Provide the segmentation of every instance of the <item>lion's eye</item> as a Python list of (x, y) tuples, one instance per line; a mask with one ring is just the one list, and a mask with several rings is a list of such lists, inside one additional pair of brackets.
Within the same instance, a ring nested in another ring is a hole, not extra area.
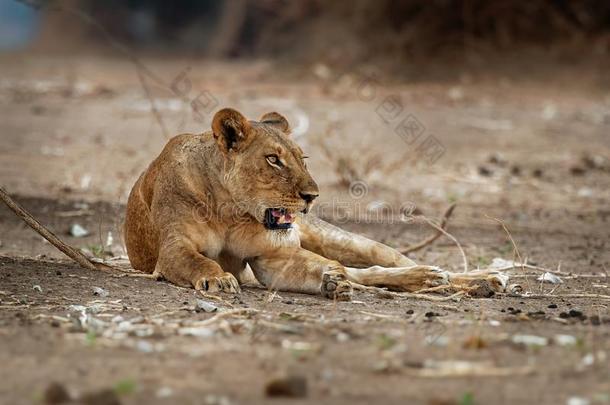
[(267, 155), (266, 158), (267, 162), (271, 165), (275, 167), (281, 167), (282, 165), (282, 164), (278, 156), (276, 155)]

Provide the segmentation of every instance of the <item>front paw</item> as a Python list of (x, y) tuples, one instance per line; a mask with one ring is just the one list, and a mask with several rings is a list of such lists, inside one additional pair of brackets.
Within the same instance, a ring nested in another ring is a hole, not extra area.
[(323, 275), (321, 289), (321, 294), (325, 297), (339, 301), (350, 301), (352, 296), (353, 289), (351, 285), (344, 274), (338, 271), (333, 271), (324, 272)]
[(217, 292), (240, 293), (241, 291), (239, 284), (237, 280), (233, 275), (229, 273), (225, 273), (224, 275), (217, 277), (202, 277), (197, 280), (194, 284), (195, 290), (202, 290), (208, 292)]

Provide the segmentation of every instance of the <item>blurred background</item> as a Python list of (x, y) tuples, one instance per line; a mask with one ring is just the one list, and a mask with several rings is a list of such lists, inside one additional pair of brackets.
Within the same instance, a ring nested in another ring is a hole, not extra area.
[[(321, 216), (348, 218), (394, 215), (405, 205), (434, 213), (453, 200), (463, 202), (462, 214), (479, 215), (481, 205), (500, 212), (515, 210), (514, 220), (530, 222), (529, 209), (552, 225), (568, 211), (607, 216), (610, 109), (610, 2), (543, 0), (520, 2), (469, 0), (339, 1), (301, 0), (166, 1), (0, 0), (0, 137), (0, 182), (15, 194), (56, 199), (103, 200), (122, 207), (132, 184), (171, 136), (185, 132), (198, 133), (208, 130), (213, 113), (224, 106), (236, 107), (253, 120), (272, 109), (287, 115), (297, 140), (312, 158), (309, 166), (322, 187), (322, 200), (332, 207)], [(346, 205), (337, 212), (337, 201)]]

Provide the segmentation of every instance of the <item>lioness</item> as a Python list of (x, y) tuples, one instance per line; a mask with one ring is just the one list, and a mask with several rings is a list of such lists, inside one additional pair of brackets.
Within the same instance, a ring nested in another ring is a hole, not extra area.
[(318, 294), (338, 300), (349, 300), (352, 293), (351, 281), (359, 284), (388, 287), (396, 290), (411, 291), (448, 282), (454, 276), (433, 266), (418, 265), (391, 247), (345, 231), (308, 214), (320, 191), (307, 168), (303, 151), (291, 138), (289, 124), (283, 116), (275, 112), (267, 113), (258, 121), (249, 121), (235, 109), (225, 108), (216, 113), (213, 119), (211, 131), (196, 135), (186, 134), (174, 137), (134, 184), (128, 200), (124, 234), (129, 258), (134, 268), (166, 279), (178, 285), (211, 291), (240, 292), (238, 280), (249, 264), (256, 278), (261, 284), (277, 290)]

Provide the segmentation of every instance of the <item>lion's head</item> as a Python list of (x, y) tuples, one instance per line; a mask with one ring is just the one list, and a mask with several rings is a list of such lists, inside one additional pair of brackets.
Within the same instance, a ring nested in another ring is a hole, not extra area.
[(283, 116), (275, 112), (264, 114), (259, 121), (249, 121), (240, 112), (226, 107), (215, 114), (212, 124), (213, 135), (224, 159), (225, 171), (223, 182), (236, 204), (270, 229), (289, 229), (297, 212), (309, 212), (314, 199), (319, 195), (318, 186), (307, 169), (303, 152), (290, 136), (290, 126)]

